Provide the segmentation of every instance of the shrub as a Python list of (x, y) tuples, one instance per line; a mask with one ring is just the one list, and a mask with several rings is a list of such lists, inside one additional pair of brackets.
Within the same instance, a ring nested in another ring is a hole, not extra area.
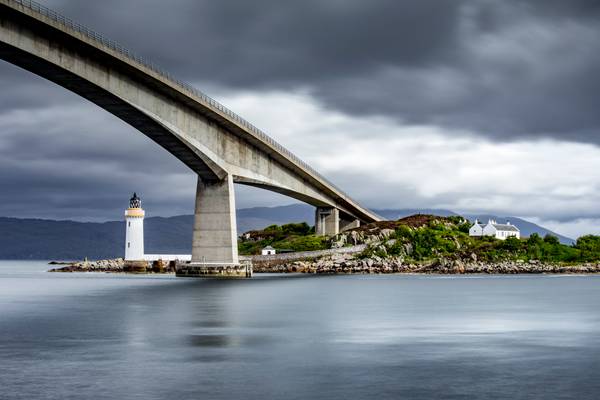
[(318, 237), (313, 234), (313, 229), (306, 222), (292, 223), (280, 226), (276, 225), (271, 225), (260, 231), (251, 231), (251, 239), (243, 240), (238, 241), (238, 250), (240, 254), (260, 254), (262, 248), (270, 245), (277, 249), (287, 249), (297, 251), (302, 251), (319, 250), (328, 248), (326, 239), (323, 237)]
[(513, 236), (510, 236), (500, 244), (500, 248), (510, 252), (517, 252), (521, 250), (522, 248), (522, 241)]
[(600, 236), (590, 235), (585, 235), (578, 238), (574, 247), (580, 251), (581, 257), (585, 261), (592, 261), (600, 259)]
[(281, 226), (281, 231), (285, 234), (306, 235), (310, 233), (311, 229), (311, 228), (306, 222), (302, 222), (300, 223), (293, 223), (285, 224)]
[(458, 226), (458, 230), (461, 232), (468, 234), (471, 226), (471, 225), (468, 221), (462, 223)]
[(401, 225), (396, 228), (395, 233), (395, 237), (400, 240), (411, 240), (413, 235), (413, 230), (407, 226), (405, 225)]
[(559, 239), (555, 236), (550, 234), (546, 234), (543, 239), (545, 243), (555, 246), (560, 244), (560, 243)]
[(273, 224), (274, 225), (267, 226), (267, 227), (263, 229), (263, 231), (268, 232), (277, 232), (281, 231), (281, 227), (279, 225)]
[(538, 233), (532, 233), (527, 240), (527, 244), (530, 245), (540, 245), (543, 241), (541, 237), (540, 237)]

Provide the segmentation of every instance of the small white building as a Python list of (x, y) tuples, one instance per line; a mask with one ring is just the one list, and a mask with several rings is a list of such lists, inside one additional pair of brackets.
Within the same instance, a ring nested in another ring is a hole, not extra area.
[(276, 254), (276, 250), (271, 246), (266, 246), (266, 247), (262, 249), (261, 254), (264, 255), (274, 255)]
[(474, 225), (469, 229), (469, 235), (475, 237), (487, 236), (491, 236), (501, 240), (505, 240), (509, 237), (516, 237), (518, 240), (520, 237), (520, 230), (514, 225), (513, 225), (508, 221), (504, 224), (499, 224), (494, 220), (489, 219), (487, 224), (480, 223), (476, 218)]
[(470, 227), (469, 232), (469, 236), (476, 237), (484, 236), (483, 235), (483, 229), (484, 225), (479, 223), (480, 222), (476, 219), (474, 224)]

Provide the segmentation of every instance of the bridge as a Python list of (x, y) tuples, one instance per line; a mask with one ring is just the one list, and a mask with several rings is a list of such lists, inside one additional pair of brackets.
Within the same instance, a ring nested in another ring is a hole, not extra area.
[(35, 2), (26, 0), (0, 0), (0, 58), (53, 82), (98, 105), (143, 133), (180, 160), (198, 175), (192, 253), (192, 263), (197, 262), (231, 265), (238, 265), (234, 183), (248, 185), (280, 193), (315, 206), (315, 228), (319, 235), (334, 235), (341, 231), (381, 219), (377, 215), (363, 207), (301, 160), (260, 130), (216, 101), (127, 50), (118, 44)]

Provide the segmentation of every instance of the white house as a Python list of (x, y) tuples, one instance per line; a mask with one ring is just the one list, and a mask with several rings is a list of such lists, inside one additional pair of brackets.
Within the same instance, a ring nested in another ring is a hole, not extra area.
[(261, 254), (264, 255), (274, 255), (276, 254), (276, 250), (273, 247), (269, 246), (265, 246), (267, 247), (263, 248)]
[(479, 223), (479, 222), (476, 218), (474, 225), (470, 227), (469, 232), (469, 236), (477, 237), (482, 236), (483, 236), (483, 227), (484, 225)]
[(477, 219), (473, 226), (469, 230), (469, 235), (474, 237), (487, 236), (492, 236), (498, 239), (503, 240), (507, 238), (512, 236), (518, 239), (520, 238), (520, 232), (518, 228), (514, 225), (507, 221), (506, 224), (499, 224), (494, 220), (489, 219), (487, 224), (480, 223)]

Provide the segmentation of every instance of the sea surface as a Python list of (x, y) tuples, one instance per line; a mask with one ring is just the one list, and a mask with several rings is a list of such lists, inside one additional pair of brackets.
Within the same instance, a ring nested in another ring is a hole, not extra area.
[(242, 281), (221, 281), (178, 278), (171, 276), (134, 276), (86, 273), (47, 273), (45, 262), (0, 261), (0, 399), (441, 399), (600, 399), (600, 276), (419, 276), (415, 275), (343, 276), (264, 275)]

